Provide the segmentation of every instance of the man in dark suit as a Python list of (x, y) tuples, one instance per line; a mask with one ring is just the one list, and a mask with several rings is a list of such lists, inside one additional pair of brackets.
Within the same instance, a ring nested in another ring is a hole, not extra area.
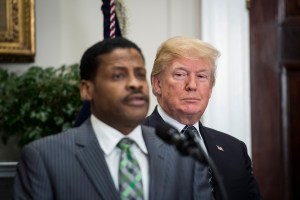
[[(208, 104), (215, 81), (216, 61), (219, 56), (219, 52), (214, 47), (209, 44), (197, 39), (185, 37), (174, 37), (164, 42), (160, 47), (157, 52), (151, 76), (152, 90), (158, 101), (158, 105), (150, 116), (146, 118), (144, 124), (155, 127), (164, 121), (174, 126), (180, 132), (186, 125), (194, 127), (200, 133), (197, 133), (202, 147), (213, 161), (222, 177), (226, 192), (229, 200), (248, 200), (261, 199), (259, 188), (253, 175), (251, 161), (247, 153), (246, 145), (241, 141), (227, 134), (205, 127), (201, 124), (200, 119), (204, 112)], [(220, 183), (216, 182), (215, 174), (212, 174), (212, 186), (214, 195), (217, 200), (222, 198), (220, 187)]]
[[(213, 199), (206, 181), (195, 181), (193, 159), (185, 157), (181, 157), (173, 147), (166, 144), (157, 137), (153, 128), (140, 125), (146, 116), (149, 104), (149, 94), (144, 57), (139, 47), (129, 40), (121, 38), (106, 39), (90, 47), (84, 54), (81, 60), (80, 67), (81, 82), (80, 91), (82, 99), (90, 101), (92, 115), (80, 126), (55, 135), (37, 140), (24, 147), (17, 168), (14, 186), (14, 199), (31, 199), (44, 200), (48, 199), (67, 200), (83, 199), (94, 200), (118, 200), (122, 199), (167, 200), (175, 199), (184, 200), (195, 199), (199, 197), (203, 199)], [(201, 176), (206, 177), (207, 170)]]

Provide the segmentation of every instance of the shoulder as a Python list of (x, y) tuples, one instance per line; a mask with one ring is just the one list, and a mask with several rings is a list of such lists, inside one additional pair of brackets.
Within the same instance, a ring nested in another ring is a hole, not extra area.
[(150, 133), (155, 134), (155, 128), (144, 124), (142, 124), (141, 127), (143, 132), (147, 132)]
[(242, 143), (240, 142), (244, 143), (242, 141), (233, 136), (223, 132), (210, 128), (203, 126), (204, 134), (208, 134), (214, 138), (222, 140), (224, 140), (236, 143)]
[(32, 157), (38, 158), (36, 157), (50, 158), (56, 155), (56, 156), (60, 156), (69, 152), (69, 153), (74, 152), (75, 145), (75, 135), (79, 133), (77, 128), (73, 128), (67, 130), (63, 132), (41, 138), (34, 141), (28, 144), (22, 149), (21, 156), (24, 157)]
[(247, 153), (247, 147), (245, 143), (237, 138), (228, 134), (211, 128), (205, 127), (203, 125), (201, 132), (202, 136), (203, 136), (206, 143), (225, 147), (232, 150), (232, 152), (239, 152), (244, 154), (242, 155), (246, 155)]
[(35, 146), (33, 147), (43, 146), (47, 144), (54, 143), (62, 143), (68, 140), (72, 140), (77, 132), (78, 132), (78, 128), (72, 128), (65, 131), (55, 134), (44, 137), (36, 140), (28, 144), (30, 145), (27, 146)]
[(151, 146), (153, 145), (157, 145), (157, 143), (161, 143), (162, 142), (159, 138), (156, 133), (156, 131), (154, 127), (152, 127), (145, 125), (141, 125), (142, 132), (144, 139), (146, 143), (147, 144)]
[(89, 121), (85, 122), (81, 125), (82, 126), (67, 129), (67, 130), (51, 135), (38, 139), (28, 144), (27, 147), (42, 149), (49, 148), (49, 146), (56, 147), (60, 147), (69, 146), (74, 144), (77, 137), (83, 137), (85, 138), (93, 134), (89, 134), (94, 131), (92, 129)]

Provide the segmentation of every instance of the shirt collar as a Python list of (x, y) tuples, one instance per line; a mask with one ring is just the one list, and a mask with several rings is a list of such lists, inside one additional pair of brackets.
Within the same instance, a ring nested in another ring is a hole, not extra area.
[(101, 121), (92, 114), (91, 117), (91, 122), (98, 141), (102, 149), (106, 155), (109, 155), (114, 149), (118, 143), (122, 138), (127, 137), (133, 140), (141, 150), (144, 154), (147, 154), (148, 152), (143, 138), (141, 126), (139, 125), (131, 132), (127, 135), (126, 136), (117, 130)]

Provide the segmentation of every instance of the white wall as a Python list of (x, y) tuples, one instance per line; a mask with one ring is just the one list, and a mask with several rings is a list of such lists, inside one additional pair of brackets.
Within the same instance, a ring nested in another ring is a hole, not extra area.
[(84, 50), (89, 46), (103, 38), (103, 30), (102, 26), (103, 17), (100, 8), (101, 4), (102, 4), (100, 0), (91, 0), (87, 1), (77, 0), (36, 0), (36, 54), (34, 63), (10, 64), (0, 64), (4, 67), (14, 71), (20, 71), (24, 70), (30, 66), (35, 65), (47, 67), (50, 66), (58, 67), (64, 64), (72, 64), (79, 61)]
[(202, 0), (202, 38), (217, 47), (221, 52), (221, 56), (218, 63), (217, 80), (210, 103), (204, 116), (204, 122), (206, 125), (231, 134), (236, 137), (245, 142), (248, 148), (248, 151), (251, 155), (251, 138), (250, 109), (250, 93), (249, 50), (249, 14), (246, 8), (246, 1), (234, 0), (227, 1), (221, 0)]
[[(248, 22), (248, 15), (244, 1), (236, 0), (225, 1), (221, 0), (202, 0), (202, 7), (199, 0), (124, 0), (128, 13), (128, 32), (127, 37), (137, 43), (142, 49), (146, 58), (146, 64), (149, 76), (157, 47), (161, 42), (172, 36), (183, 35), (198, 37), (212, 43), (220, 50), (222, 55), (219, 61), (217, 81), (210, 104), (204, 117), (204, 124), (213, 128), (229, 133), (242, 140), (250, 147), (250, 126), (249, 95)], [(79, 0), (36, 0), (36, 55), (34, 63), (20, 64), (0, 64), (1, 67), (16, 71), (25, 71), (29, 66), (36, 65), (47, 67), (52, 66), (56, 67), (66, 64), (78, 63), (85, 49), (103, 38), (103, 18), (101, 9), (102, 1), (98, 0), (83, 1)], [(155, 98), (151, 94), (151, 102), (149, 112), (151, 112), (156, 104)]]

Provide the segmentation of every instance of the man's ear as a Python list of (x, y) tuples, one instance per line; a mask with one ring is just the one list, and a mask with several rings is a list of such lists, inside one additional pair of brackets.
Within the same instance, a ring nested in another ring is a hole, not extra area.
[(213, 87), (211, 87), (209, 96), (209, 100), (211, 98), (213, 90)]
[(92, 82), (87, 80), (82, 80), (80, 86), (80, 92), (81, 98), (82, 100), (86, 100), (89, 101), (93, 99), (93, 95), (94, 87)]
[(161, 83), (160, 78), (157, 74), (156, 76), (152, 76), (151, 78), (152, 88), (153, 94), (156, 96), (161, 94)]

